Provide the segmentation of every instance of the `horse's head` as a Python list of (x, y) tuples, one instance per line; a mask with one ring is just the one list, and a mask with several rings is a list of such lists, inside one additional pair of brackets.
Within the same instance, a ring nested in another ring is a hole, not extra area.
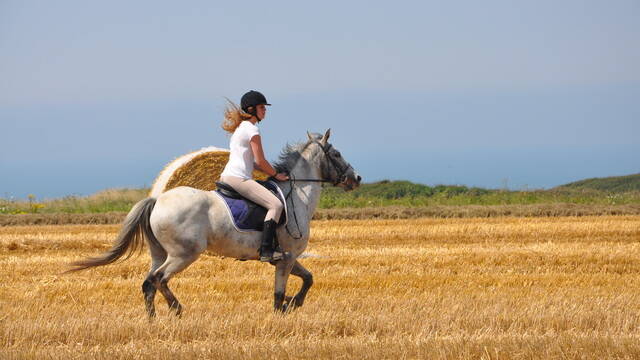
[(328, 142), (330, 135), (330, 130), (329, 128), (323, 136), (317, 135), (315, 136), (308, 133), (309, 140), (319, 145), (324, 154), (320, 165), (321, 177), (331, 182), (336, 186), (342, 187), (346, 191), (352, 190), (358, 187), (361, 181), (361, 176), (358, 175), (350, 164), (343, 158), (341, 153)]

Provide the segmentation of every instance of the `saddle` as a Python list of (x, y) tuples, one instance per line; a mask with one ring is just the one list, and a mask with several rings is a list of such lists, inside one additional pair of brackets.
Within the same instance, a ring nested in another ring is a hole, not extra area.
[[(218, 181), (216, 184), (217, 188), (214, 192), (224, 200), (230, 215), (237, 230), (240, 231), (262, 231), (267, 209), (256, 203), (250, 200), (245, 198), (228, 184)], [(286, 223), (287, 219), (287, 213), (286, 202), (283, 194), (279, 187), (272, 181), (256, 181), (261, 185), (274, 194), (283, 204), (283, 211), (277, 225), (279, 226)]]

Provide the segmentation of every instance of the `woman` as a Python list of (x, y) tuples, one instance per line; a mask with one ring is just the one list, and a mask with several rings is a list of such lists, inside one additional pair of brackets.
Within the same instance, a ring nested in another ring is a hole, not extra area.
[(265, 118), (266, 112), (266, 106), (270, 106), (262, 93), (252, 90), (243, 95), (241, 99), (241, 110), (232, 104), (225, 111), (225, 117), (222, 128), (231, 134), (229, 160), (221, 175), (220, 180), (228, 184), (246, 198), (264, 207), (268, 210), (265, 217), (260, 249), (260, 261), (267, 262), (282, 260), (283, 255), (281, 250), (274, 248), (275, 229), (281, 215), (283, 207), (279, 199), (268, 190), (252, 179), (252, 171), (256, 168), (279, 181), (285, 181), (290, 178), (284, 173), (278, 173), (265, 158), (259, 130), (256, 124)]

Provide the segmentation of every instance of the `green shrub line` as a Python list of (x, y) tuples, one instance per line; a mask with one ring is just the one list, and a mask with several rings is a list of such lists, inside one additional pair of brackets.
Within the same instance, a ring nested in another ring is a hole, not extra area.
[[(488, 189), (458, 185), (441, 185), (431, 186), (404, 181), (382, 181), (376, 183), (364, 184), (354, 191), (346, 192), (337, 187), (325, 186), (318, 205), (318, 209), (368, 208), (398, 206), (411, 208), (435, 206), (502, 205), (565, 204), (588, 205), (627, 205), (640, 204), (640, 191), (634, 190), (616, 192), (583, 187), (564, 186), (548, 190), (502, 190)], [(36, 196), (30, 195), (27, 201), (19, 201), (0, 198), (0, 214), (40, 214), (55, 213), (84, 214), (118, 212), (128, 212), (135, 203), (148, 196), (149, 188), (138, 189), (113, 189), (105, 190), (89, 196), (67, 196), (62, 198), (42, 201), (37, 201)]]
[(319, 203), (319, 208), (351, 208), (385, 206), (401, 206), (416, 207), (440, 205), (513, 205), (567, 203), (572, 204), (596, 204), (605, 205), (628, 204), (640, 204), (640, 191), (634, 191), (619, 193), (612, 193), (600, 190), (563, 188), (557, 188), (549, 190), (523, 190), (519, 191), (505, 190), (495, 190), (455, 185), (439, 185), (431, 187), (426, 185), (416, 184), (406, 181), (369, 183), (352, 192), (345, 193), (341, 189), (330, 187), (325, 188)]
[(640, 191), (640, 174), (633, 174), (631, 175), (602, 178), (592, 178), (578, 181), (567, 184), (561, 186), (561, 188), (580, 189), (591, 189), (611, 192), (615, 193)]

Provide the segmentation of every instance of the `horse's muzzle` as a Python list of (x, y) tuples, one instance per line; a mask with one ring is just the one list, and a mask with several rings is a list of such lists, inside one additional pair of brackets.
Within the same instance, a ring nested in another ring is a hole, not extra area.
[(362, 178), (356, 173), (352, 170), (350, 171), (344, 175), (339, 184), (339, 186), (343, 187), (344, 190), (347, 191), (353, 190), (358, 187), (359, 187)]

